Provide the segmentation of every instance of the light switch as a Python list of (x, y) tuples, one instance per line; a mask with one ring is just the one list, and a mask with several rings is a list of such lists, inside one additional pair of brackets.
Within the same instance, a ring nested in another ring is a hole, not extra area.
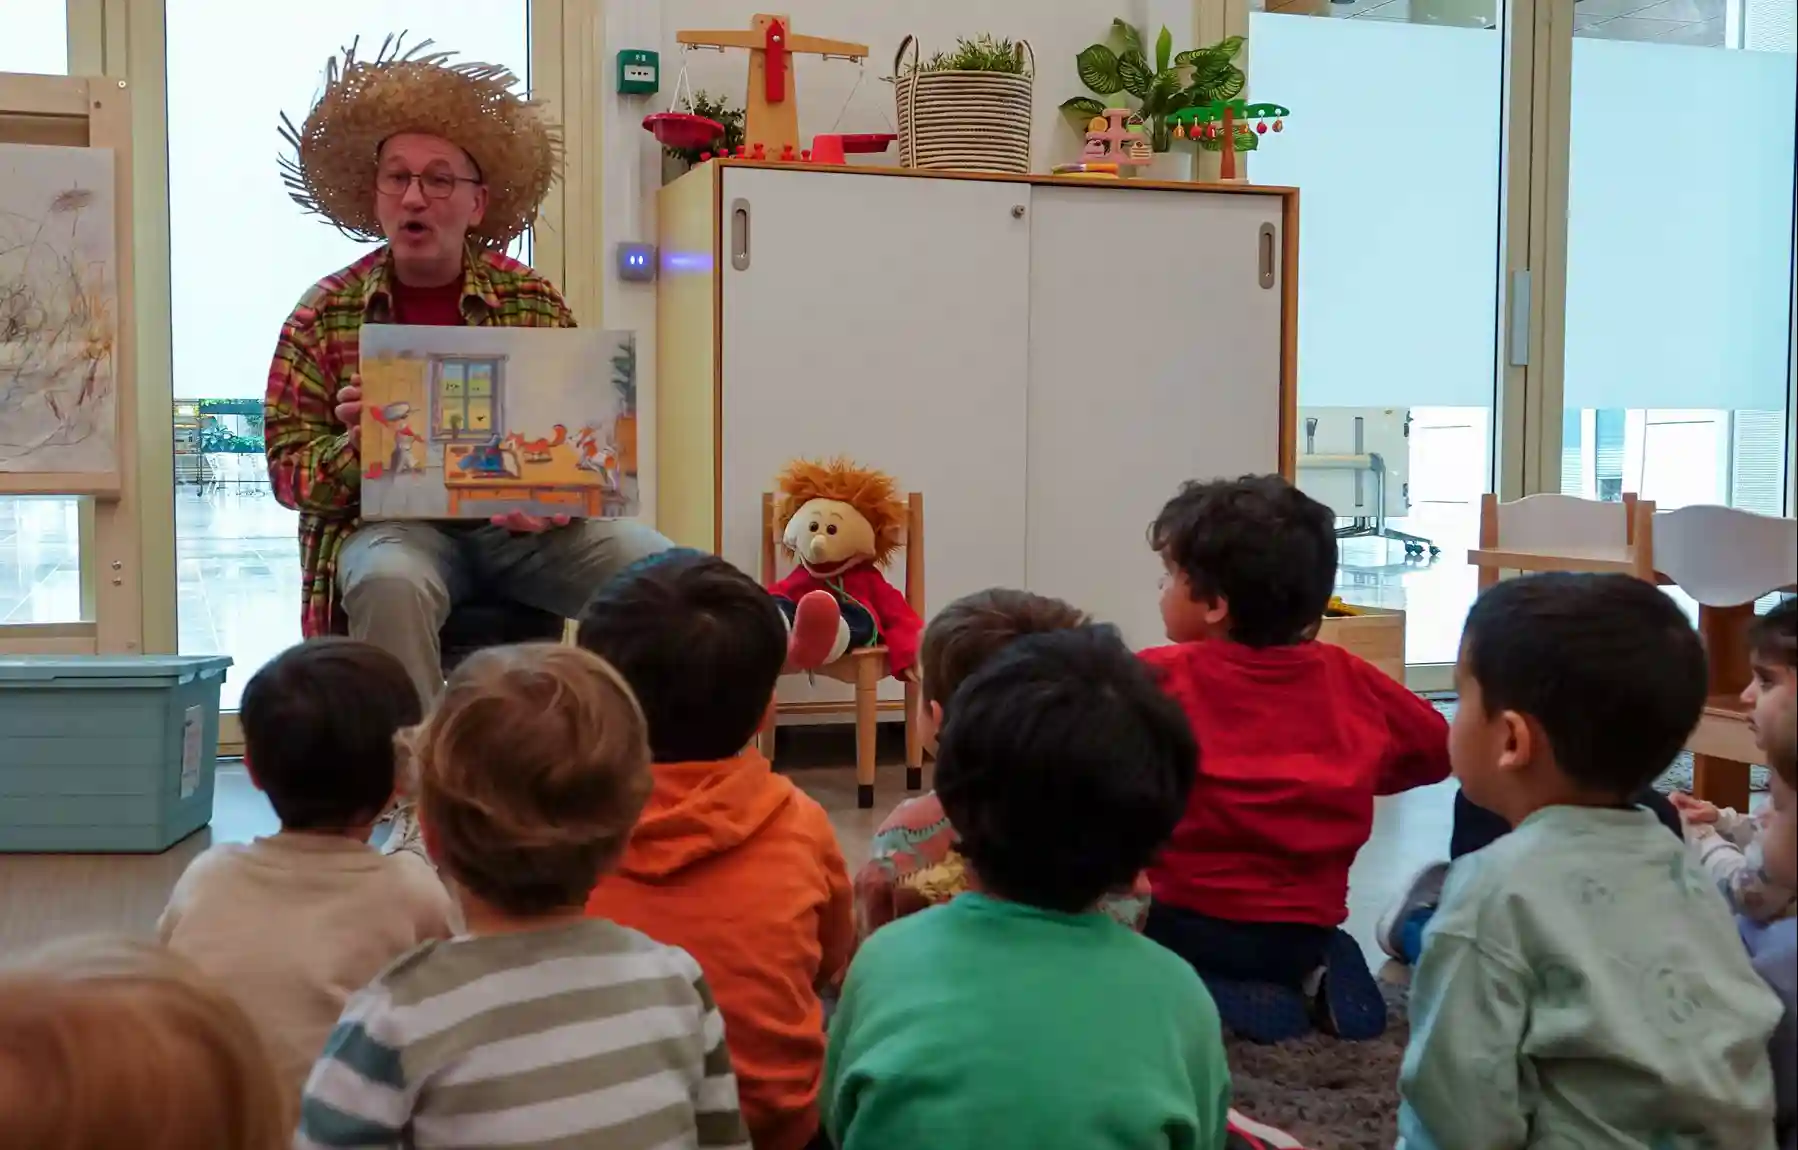
[(654, 244), (635, 242), (622, 242), (617, 245), (616, 254), (617, 274), (620, 280), (631, 282), (654, 282), (657, 272), (657, 250)]

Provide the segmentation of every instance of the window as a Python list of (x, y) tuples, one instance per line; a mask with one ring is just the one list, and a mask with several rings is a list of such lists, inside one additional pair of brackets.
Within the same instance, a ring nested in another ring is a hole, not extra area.
[[(1794, 98), (1798, 88), (1798, 37), (1789, 0), (1700, 1), (1628, 10), (1591, 3), (1576, 8), (1572, 79), (1562, 487), (1567, 493), (1612, 501), (1631, 491), (1667, 507), (1713, 502), (1774, 515), (1786, 513), (1793, 262)], [(1667, 100), (1671, 91), (1703, 93), (1698, 100)]]
[[(83, 618), (80, 542), (80, 498), (0, 496), (0, 624), (77, 622)], [(68, 49), (66, 0), (6, 0), (6, 34), (0, 37), (0, 73), (9, 72), (61, 75), (67, 72)]]
[[(1255, 182), (1299, 186), (1303, 195), (1299, 298), (1299, 485), (1337, 511), (1341, 543), (1338, 593), (1348, 602), (1406, 610), (1408, 663), (1453, 663), (1466, 610), (1477, 592), (1477, 575), (1465, 559), (1477, 541), (1480, 495), (1493, 488), (1505, 53), (1500, 0), (1412, 0), (1408, 3), (1333, 4), (1323, 0), (1263, 0), (1249, 16), (1249, 97), (1294, 108), (1280, 136), (1269, 135), (1248, 161)], [(1359, 457), (1370, 462), (1345, 470), (1342, 461)], [(1307, 454), (1334, 458), (1307, 466)]]
[[(325, 60), (359, 35), (362, 53), (372, 52), (388, 34), (406, 28), (408, 44), (428, 40), (465, 58), (497, 63), (528, 79), (528, 0), (497, 0), (484, 4), (445, 4), (438, 0), (321, 0), (301, 7), (246, 4), (238, 0), (182, 0), (160, 4), (165, 12), (176, 454), (176, 538), (180, 650), (184, 653), (224, 653), (234, 658), (223, 705), (234, 710), (244, 682), (269, 658), (299, 639), (300, 591), (296, 516), (273, 502), (262, 452), (261, 400), (279, 325), (308, 286), (369, 250), (298, 209), (277, 176), (275, 129), (283, 112), (298, 120), (321, 88)], [(470, 389), (461, 416), (472, 429), (480, 402)], [(529, 260), (528, 239), (513, 252)], [(246, 50), (245, 46), (280, 46), (278, 51)], [(221, 148), (220, 140), (251, 143)]]
[(434, 366), (437, 373), (435, 439), (445, 442), (486, 442), (492, 437), (493, 429), (500, 426), (500, 361), (493, 359), (443, 359), (435, 360)]

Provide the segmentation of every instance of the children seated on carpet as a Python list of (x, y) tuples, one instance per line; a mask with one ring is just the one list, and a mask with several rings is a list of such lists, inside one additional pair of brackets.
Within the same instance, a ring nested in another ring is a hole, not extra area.
[(838, 1150), (879, 1150), (907, 1146), (949, 1150), (1184, 1147), (1222, 1150), (1230, 1085), (1217, 1012), (1202, 983), (1186, 963), (1094, 909), (1100, 898), (1133, 880), (1178, 821), (1193, 785), (1194, 742), (1187, 721), (1112, 629), (1089, 626), (1021, 637), (989, 660), (956, 689), (939, 740), (935, 786), (972, 875), (972, 892), (886, 925), (865, 941), (850, 970), (831, 1028), (822, 1104), (826, 1129)]
[(450, 936), (454, 913), (448, 893), (427, 860), (410, 849), (384, 855), (368, 844), (370, 830), (395, 791), (397, 733), (421, 720), (421, 705), (412, 681), (395, 657), (367, 643), (334, 637), (310, 639), (278, 655), (249, 681), (240, 704), (247, 772), (281, 821), (281, 832), (246, 843), (214, 845), (193, 860), (174, 888), (157, 927), (160, 938), (233, 993), (266, 1036), (294, 1099), (348, 998), (391, 962), (423, 941)]
[(702, 966), (722, 1012), (746, 1122), (758, 1150), (802, 1150), (818, 1132), (817, 1094), (826, 1045), (820, 991), (835, 989), (853, 951), (855, 932), (850, 880), (831, 823), (821, 806), (773, 768), (749, 743), (767, 719), (788, 647), (786, 624), (773, 599), (756, 581), (716, 556), (683, 549), (648, 557), (611, 579), (582, 612), (577, 641), (611, 663), (634, 690), (647, 718), (654, 787), (618, 866), (593, 889), (586, 910), (689, 952)]
[(1470, 801), (1501, 816), (1514, 830), (1454, 864), (1411, 982), (1411, 1034), (1400, 1076), (1399, 1146), (1404, 1150), (1470, 1146), (1548, 1146), (1653, 1150), (1675, 1146), (1770, 1147), (1775, 1103), (1765, 1044), (1779, 1016), (1778, 1001), (1757, 976), (1733, 931), (1725, 902), (1678, 841), (1630, 798), (1667, 768), (1701, 715), (1708, 682), (1704, 654), (1694, 629), (1671, 599), (1647, 582), (1625, 575), (1542, 574), (1505, 581), (1483, 593), (1468, 614), (1455, 676), (1460, 699), (1450, 738), (1454, 771)]
[(0, 972), (0, 1147), (41, 1150), (280, 1150), (291, 1140), (293, 1096), (279, 1077), (261, 1033), (233, 998), (184, 959), (145, 939), (88, 938), (60, 941)]
[[(1760, 838), (1762, 868), (1769, 883), (1787, 889), (1798, 888), (1798, 681), (1798, 599), (1788, 598), (1755, 622), (1749, 633), (1752, 679), (1741, 697), (1752, 708), (1751, 725), (1757, 746), (1765, 752), (1774, 777), (1769, 815)], [(1756, 969), (1781, 998), (1784, 1010), (1770, 1045), (1777, 1100), (1776, 1124), (1780, 1150), (1798, 1150), (1798, 921), (1790, 916), (1764, 924), (1743, 913), (1738, 922)]]
[(467, 933), (426, 944), (391, 966), (351, 1000), (307, 1083), (294, 1150), (332, 1147), (589, 1145), (631, 1150), (671, 1145), (748, 1147), (721, 1019), (697, 962), (684, 952), (584, 912), (587, 894), (619, 857), (651, 787), (645, 716), (618, 672), (587, 651), (561, 645), (533, 644), (478, 651), (453, 672), (432, 716), (408, 740), (418, 766), (418, 822), (426, 847), (462, 904)]
[[(1090, 622), (1086, 613), (1064, 602), (1025, 591), (995, 588), (970, 594), (947, 605), (931, 619), (922, 640), (919, 665), (922, 676), (924, 743), (930, 747), (945, 718), (944, 708), (963, 680), (1019, 636), (1074, 628)], [(881, 824), (871, 842), (868, 862), (856, 876), (855, 891), (858, 925), (863, 937), (895, 918), (947, 900), (967, 890), (965, 861), (956, 849), (956, 837), (935, 791), (902, 802)], [(1107, 894), (1100, 902), (1101, 910), (1138, 931), (1147, 909), (1147, 876), (1140, 876), (1129, 890)]]
[(1333, 512), (1277, 476), (1251, 476), (1236, 480), (1185, 484), (1154, 521), (1149, 539), (1166, 566), (1160, 609), (1171, 645), (1141, 653), (1189, 718), (1201, 752), (1188, 810), (1149, 872), (1154, 897), (1144, 932), (1189, 961), (1209, 985), (1226, 1025), (1246, 1039), (1272, 1042), (1306, 1033), (1314, 1021), (1343, 1038), (1373, 1038), (1385, 1029), (1386, 1005), (1357, 943), (1344, 932), (1349, 870), (1372, 830), (1375, 797), (1439, 782), (1448, 776), (1447, 723), (1430, 704), (1353, 653), (1311, 639), (1332, 595), (1338, 552)]

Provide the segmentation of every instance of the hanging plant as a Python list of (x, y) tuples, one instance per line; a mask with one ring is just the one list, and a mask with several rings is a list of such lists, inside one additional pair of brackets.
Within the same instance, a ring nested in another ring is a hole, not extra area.
[(725, 97), (713, 97), (702, 89), (692, 94), (691, 111), (694, 115), (715, 121), (723, 126), (724, 134), (721, 141), (715, 140), (703, 147), (683, 148), (664, 146), (665, 155), (692, 165), (700, 163), (702, 154), (718, 155), (732, 153), (745, 143), (745, 111), (741, 108), (732, 106)]
[[(1243, 36), (1231, 36), (1212, 46), (1174, 53), (1172, 33), (1164, 26), (1156, 39), (1153, 66), (1145, 53), (1143, 34), (1122, 18), (1115, 19), (1106, 42), (1092, 44), (1075, 56), (1080, 81), (1097, 96), (1129, 95), (1136, 104), (1078, 96), (1062, 102), (1061, 108), (1080, 129), (1109, 107), (1130, 106), (1149, 128), (1149, 142), (1155, 153), (1170, 151), (1175, 140), (1167, 117), (1181, 109), (1235, 98), (1246, 88), (1246, 76), (1235, 62), (1245, 43)], [(1256, 147), (1253, 131), (1237, 131), (1236, 150), (1247, 151)], [(1206, 151), (1220, 151), (1223, 141), (1201, 138), (1196, 143)]]

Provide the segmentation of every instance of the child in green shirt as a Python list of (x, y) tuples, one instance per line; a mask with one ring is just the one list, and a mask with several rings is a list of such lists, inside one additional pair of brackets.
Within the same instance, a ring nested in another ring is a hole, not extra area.
[(1191, 789), (1196, 751), (1186, 718), (1111, 628), (1087, 626), (1018, 638), (961, 684), (939, 738), (936, 786), (971, 877), (971, 893), (891, 923), (870, 937), (851, 967), (831, 1028), (821, 1105), (827, 1131), (838, 1150), (930, 1145), (933, 1150), (1039, 1150), (1047, 1146), (1078, 1146), (1085, 1150), (1220, 1150), (1225, 1144), (1230, 1087), (1217, 1009), (1190, 965), (1095, 909), (1103, 895), (1129, 885), (1179, 821)]

